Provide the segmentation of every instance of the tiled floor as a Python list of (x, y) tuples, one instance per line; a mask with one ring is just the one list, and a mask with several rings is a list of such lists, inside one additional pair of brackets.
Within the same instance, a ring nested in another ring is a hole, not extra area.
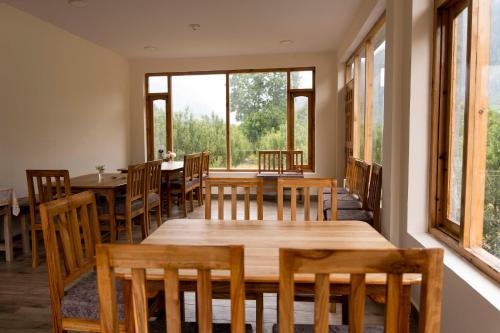
[[(16, 257), (14, 262), (8, 264), (4, 262), (3, 254), (0, 254), (0, 332), (8, 333), (35, 332), (39, 333), (50, 332), (50, 300), (48, 291), (47, 272), (45, 263), (35, 270), (31, 269), (31, 259), (29, 255), (23, 255), (16, 249)], [(264, 316), (265, 332), (271, 332), (272, 326), (276, 321), (276, 295), (270, 294), (265, 294), (264, 304), (265, 308)], [(366, 309), (366, 324), (382, 324), (384, 307), (373, 302), (368, 299)], [(296, 302), (296, 323), (313, 323), (313, 303)], [(229, 300), (213, 300), (213, 306), (214, 322), (229, 322)], [(194, 321), (194, 294), (186, 293), (186, 321)], [(276, 219), (276, 203), (271, 201), (265, 201), (264, 208), (264, 219)], [(246, 301), (246, 318), (248, 323), (255, 325), (255, 301)], [(341, 324), (341, 306), (339, 305), (336, 313), (331, 313), (330, 320), (331, 324)], [(188, 218), (204, 218), (204, 208), (195, 206), (195, 211), (189, 214)], [(225, 208), (226, 216), (230, 216), (230, 202), (226, 201)], [(135, 240), (140, 240), (140, 232), (137, 226), (134, 235)], [(180, 211), (174, 207), (174, 216)], [(243, 214), (242, 207), (238, 214)], [(211, 211), (216, 214), (216, 208)], [(256, 210), (252, 210), (253, 215)]]

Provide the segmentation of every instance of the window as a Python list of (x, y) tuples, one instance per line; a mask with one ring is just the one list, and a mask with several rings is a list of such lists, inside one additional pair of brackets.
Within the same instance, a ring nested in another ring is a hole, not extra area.
[(431, 233), (443, 240), (492, 277), (500, 282), (500, 11), (500, 0), (481, 1), (477, 0), (467, 1), (447, 1), (437, 8), (437, 20), (434, 80), (436, 84), (433, 93), (433, 122), (431, 194)]
[(211, 152), (211, 168), (227, 170), (257, 170), (257, 150), (304, 150), (304, 170), (314, 171), (314, 68), (289, 68), (291, 69), (184, 73), (146, 74), (147, 130), (147, 143), (148, 159), (157, 158), (159, 149), (175, 151), (180, 160), (185, 154), (207, 150)]
[(346, 142), (346, 144), (352, 145), (352, 152), (353, 156), (364, 160), (369, 163), (374, 162), (382, 165), (383, 148), (384, 93), (385, 77), (385, 16), (383, 15), (377, 22), (352, 56), (346, 65), (346, 83), (352, 79), (354, 82), (354, 91), (352, 112), (354, 116), (345, 118), (351, 123), (345, 124), (352, 134), (352, 142)]

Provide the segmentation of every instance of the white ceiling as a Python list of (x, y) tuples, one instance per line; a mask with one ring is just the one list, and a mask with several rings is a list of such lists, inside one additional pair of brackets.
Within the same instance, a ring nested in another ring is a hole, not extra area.
[[(3, 0), (8, 4), (58, 26), (72, 33), (116, 52), (128, 58), (192, 57), (309, 52), (335, 50), (340, 42), (362, 0), (153, 0), (87, 0), (88, 7), (78, 8), (68, 5), (67, 0)], [(201, 28), (194, 32), (188, 25), (192, 23), (200, 24)], [(295, 43), (288, 45), (281, 45), (279, 40), (291, 39)], [(157, 47), (157, 51), (147, 51), (143, 48), (150, 45)]]

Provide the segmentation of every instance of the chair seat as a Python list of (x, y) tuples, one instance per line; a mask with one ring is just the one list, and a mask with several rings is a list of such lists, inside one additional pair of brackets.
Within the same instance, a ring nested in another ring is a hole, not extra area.
[[(176, 189), (180, 189), (182, 186), (184, 180), (182, 179), (173, 179), (175, 180), (171, 180), (170, 183), (171, 188)], [(200, 182), (199, 178), (193, 178), (192, 180), (188, 181), (186, 181), (185, 186), (186, 188), (190, 188), (197, 185), (198, 183), (198, 186)]]
[[(310, 333), (314, 332), (314, 326), (310, 324), (294, 324), (294, 331), (297, 333)], [(349, 325), (329, 325), (328, 333), (348, 333), (349, 329)], [(364, 332), (367, 333), (384, 333), (384, 326), (376, 325), (365, 325)], [(273, 333), (279, 333), (279, 326), (276, 324), (274, 324), (272, 329)]]
[(159, 203), (160, 199), (160, 197), (158, 193), (149, 193), (148, 196), (148, 203), (151, 207), (151, 205)]
[(372, 224), (373, 222), (373, 213), (369, 211), (363, 210), (338, 210), (337, 213), (337, 220), (357, 220), (366, 222)]
[[(337, 190), (337, 194), (347, 194), (349, 193), (347, 189), (343, 187), (338, 187), (336, 188)], [(331, 194), (331, 188), (325, 188), (323, 193), (326, 195), (327, 194)]]
[(340, 201), (358, 200), (358, 196), (354, 195), (350, 193), (339, 193), (341, 194), (337, 194), (337, 200)]
[[(360, 210), (364, 207), (361, 201), (357, 199), (353, 199), (351, 200), (337, 200), (337, 209), (340, 210)], [(331, 208), (331, 194), (326, 194), (324, 197), (323, 206), (325, 210)]]
[[(149, 328), (151, 333), (162, 333), (166, 332), (166, 321), (163, 319), (158, 319), (149, 323)], [(231, 333), (231, 323), (212, 323), (212, 333)], [(198, 333), (198, 324), (195, 322), (185, 322), (182, 326), (182, 333)], [(245, 333), (252, 333), (252, 326), (249, 324), (245, 324)]]
[[(115, 213), (118, 215), (124, 215), (125, 213), (125, 208), (126, 198), (124, 197), (118, 197), (115, 201)], [(106, 213), (109, 211), (107, 203), (105, 200), (99, 201), (97, 206), (99, 214)], [(132, 202), (131, 208), (132, 212), (137, 210), (143, 207), (144, 205), (143, 201), (141, 200), (136, 200)]]
[[(99, 305), (97, 283), (97, 277), (95, 272), (91, 272), (78, 280), (66, 291), (61, 303), (61, 310), (63, 317), (69, 317), (85, 319), (98, 320), (99, 318)], [(118, 309), (118, 316), (120, 320), (125, 320), (125, 309), (121, 281), (117, 280), (116, 283), (116, 290)]]

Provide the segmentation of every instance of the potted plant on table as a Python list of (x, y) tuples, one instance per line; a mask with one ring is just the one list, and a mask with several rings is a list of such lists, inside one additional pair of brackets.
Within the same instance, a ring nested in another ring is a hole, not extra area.
[(98, 172), (98, 181), (101, 182), (104, 176), (105, 166), (103, 165), (98, 165), (97, 164), (96, 169)]
[(166, 155), (165, 161), (166, 160), (168, 162), (172, 162), (176, 156), (176, 153), (172, 151), (168, 151)]

